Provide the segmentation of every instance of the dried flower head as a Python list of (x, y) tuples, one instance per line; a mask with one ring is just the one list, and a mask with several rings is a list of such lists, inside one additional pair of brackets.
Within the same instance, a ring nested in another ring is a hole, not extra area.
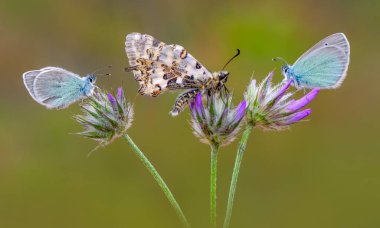
[(73, 117), (84, 127), (84, 131), (79, 134), (85, 137), (93, 139), (100, 142), (99, 146), (104, 146), (112, 142), (112, 141), (126, 133), (127, 129), (131, 127), (134, 112), (132, 106), (127, 102), (122, 88), (119, 88), (116, 96), (110, 93), (107, 93), (99, 89), (93, 96), (86, 100), (84, 104), (81, 105), (82, 115), (77, 115)]
[(241, 121), (245, 115), (246, 107), (246, 101), (243, 100), (235, 109), (232, 105), (232, 97), (230, 94), (216, 93), (207, 96), (205, 105), (203, 105), (202, 96), (200, 93), (190, 103), (190, 107), (192, 118), (191, 124), (192, 126), (194, 135), (201, 139), (200, 141), (207, 144), (217, 143), (221, 145), (226, 145), (232, 142), (235, 138), (239, 131)]
[(290, 124), (296, 123), (311, 114), (311, 108), (300, 110), (315, 98), (319, 91), (318, 88), (312, 90), (301, 98), (297, 100), (293, 99), (295, 92), (290, 92), (286, 93), (292, 82), (292, 80), (272, 86), (272, 82), (273, 72), (271, 72), (258, 87), (256, 84), (256, 80), (252, 80), (245, 94), (245, 98), (248, 103), (247, 120), (253, 122), (256, 126), (266, 130), (280, 130), (288, 128)]

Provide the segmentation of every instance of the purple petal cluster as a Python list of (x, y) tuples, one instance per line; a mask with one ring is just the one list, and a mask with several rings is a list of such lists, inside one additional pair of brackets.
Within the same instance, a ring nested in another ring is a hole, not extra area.
[(312, 90), (298, 100), (293, 99), (295, 92), (289, 92), (290, 85), (292, 84), (292, 80), (272, 86), (272, 82), (273, 72), (271, 72), (263, 81), (260, 85), (256, 85), (256, 81), (252, 80), (245, 94), (245, 98), (248, 103), (247, 119), (252, 122), (255, 126), (268, 130), (280, 130), (288, 128), (292, 124), (297, 122), (305, 118), (311, 114), (311, 109), (302, 109), (315, 98), (319, 91), (318, 88)]
[(100, 145), (106, 145), (126, 133), (127, 129), (130, 128), (133, 120), (133, 110), (131, 105), (127, 101), (122, 88), (118, 88), (116, 96), (111, 93), (107, 93), (99, 89), (95, 94), (95, 95), (88, 99), (86, 101), (81, 107), (83, 114), (74, 116), (74, 117), (80, 124), (84, 126), (84, 131), (78, 134), (93, 139), (100, 142)]
[(192, 119), (191, 124), (192, 122), (193, 133), (199, 138), (201, 142), (208, 144), (215, 143), (222, 145), (226, 145), (232, 142), (235, 138), (239, 131), (241, 122), (246, 114), (247, 103), (244, 99), (235, 109), (232, 105), (232, 95), (226, 94), (216, 93), (206, 97), (205, 105), (200, 92), (193, 101), (190, 102), (190, 107)]

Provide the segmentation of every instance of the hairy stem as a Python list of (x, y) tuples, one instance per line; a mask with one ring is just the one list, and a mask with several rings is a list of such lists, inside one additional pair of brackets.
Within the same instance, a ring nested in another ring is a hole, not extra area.
[(217, 159), (219, 148), (219, 144), (215, 142), (214, 141), (211, 145), (211, 165), (210, 184), (210, 222), (212, 226), (212, 227), (216, 227), (216, 192), (217, 172)]
[(226, 214), (223, 227), (228, 228), (230, 223), (232, 212), (235, 193), (240, 167), (242, 160), (244, 152), (245, 152), (247, 141), (252, 130), (254, 126), (254, 124), (250, 122), (249, 122), (246, 127), (241, 139), (237, 153), (231, 181), (228, 199)]
[(133, 141), (129, 136), (129, 135), (125, 134), (124, 137), (132, 149), (138, 157), (143, 163), (144, 165), (151, 174), (161, 188), (164, 193), (168, 199), (178, 216), (185, 228), (186, 227), (190, 227), (190, 226), (185, 216), (171, 191), (157, 171), (148, 159)]

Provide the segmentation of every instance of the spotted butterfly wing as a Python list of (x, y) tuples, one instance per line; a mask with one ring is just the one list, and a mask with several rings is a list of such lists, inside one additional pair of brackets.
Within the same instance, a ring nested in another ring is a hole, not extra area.
[(166, 90), (189, 89), (194, 89), (201, 88), (212, 77), (212, 73), (210, 72), (203, 66), (189, 53), (182, 46), (175, 44), (168, 45), (146, 34), (135, 33), (127, 34), (126, 41), (126, 51), (129, 61), (130, 66), (128, 69), (133, 71), (134, 77), (140, 83), (139, 93), (143, 95), (153, 96), (153, 97), (157, 96)]

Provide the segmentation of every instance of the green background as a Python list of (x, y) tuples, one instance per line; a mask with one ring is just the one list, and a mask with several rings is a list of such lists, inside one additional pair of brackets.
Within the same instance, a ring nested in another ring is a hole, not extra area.
[[(123, 46), (126, 34), (132, 32), (148, 33), (165, 42), (181, 44), (211, 71), (218, 70), (240, 47), (242, 54), (227, 67), (230, 72), (228, 87), (234, 91), (236, 104), (240, 99), (251, 77), (262, 80), (269, 71), (276, 69), (275, 80), (282, 80), (278, 63), (272, 63), (271, 58), (281, 56), (292, 62), (321, 38), (336, 32), (345, 32), (351, 44), (351, 62), (346, 80), (338, 90), (322, 91), (309, 106), (314, 110), (308, 121), (293, 125), (291, 130), (282, 132), (263, 132), (256, 129), (251, 136), (241, 169), (231, 227), (290, 227), (380, 227), (380, 144), (379, 140), (380, 28), (380, 1), (311, 0), (273, 1), (180, 1), (176, 0), (162, 1), (73, 1), (34, 1), (0, 0), (0, 227), (179, 227), (180, 223), (164, 195), (140, 162), (122, 139), (86, 158), (88, 152), (96, 146), (95, 142), (70, 134), (82, 130), (71, 117), (79, 112), (78, 104), (61, 111), (48, 110), (34, 102), (27, 92), (22, 82), (22, 72), (47, 66), (60, 66), (82, 75), (111, 64), (111, 77), (98, 79), (97, 85), (111, 91), (123, 84), (129, 100), (135, 103), (135, 121), (129, 133), (150, 159), (167, 182), (194, 227), (207, 227), (209, 216), (209, 148), (192, 135), (188, 122), (190, 118), (188, 110), (175, 119), (168, 115), (177, 94), (168, 92), (157, 99), (136, 95), (137, 85), (130, 73), (121, 70), (128, 65)], [(223, 222), (229, 184), (237, 143), (235, 142), (220, 152), (218, 180), (218, 224)]]

